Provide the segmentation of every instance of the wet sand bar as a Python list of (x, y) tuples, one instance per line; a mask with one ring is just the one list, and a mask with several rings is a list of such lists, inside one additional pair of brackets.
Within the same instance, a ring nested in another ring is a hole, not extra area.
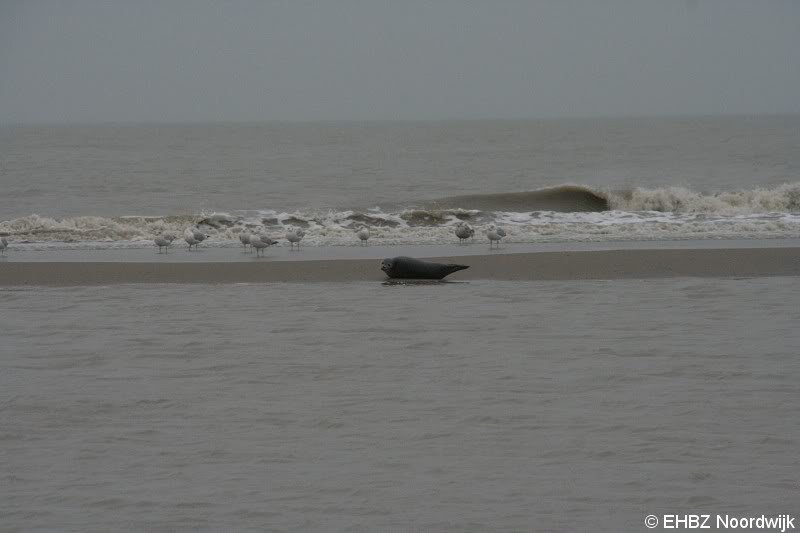
[[(800, 247), (779, 247), (774, 248), (640, 249), (543, 252), (436, 257), (429, 260), (467, 264), (470, 268), (446, 278), (453, 280), (487, 279), (492, 280), (550, 280), (631, 279), (681, 277), (735, 277), (800, 276)], [(124, 283), (231, 283), (380, 281), (387, 279), (379, 269), (380, 259), (344, 259), (276, 261), (267, 258), (262, 261), (238, 262), (122, 262), (53, 262), (33, 261), (0, 263), (0, 286), (47, 286), (98, 285)]]

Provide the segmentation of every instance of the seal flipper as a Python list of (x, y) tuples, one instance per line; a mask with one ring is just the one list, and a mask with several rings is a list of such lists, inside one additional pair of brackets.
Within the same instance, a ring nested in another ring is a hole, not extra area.
[(449, 264), (444, 266), (448, 272), (444, 275), (446, 276), (455, 272), (469, 268), (469, 265)]

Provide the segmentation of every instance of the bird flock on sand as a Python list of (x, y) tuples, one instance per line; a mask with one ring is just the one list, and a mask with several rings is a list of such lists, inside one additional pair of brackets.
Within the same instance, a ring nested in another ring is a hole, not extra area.
[[(266, 249), (280, 242), (263, 233), (253, 233), (243, 230), (238, 236), (245, 250), (251, 252), (255, 250), (257, 256), (264, 255)], [(183, 238), (188, 246), (189, 251), (198, 249), (199, 244), (210, 237), (195, 226), (184, 229)], [(460, 221), (455, 225), (454, 232), (461, 245), (470, 241), (474, 241), (475, 229), (466, 222)], [(491, 224), (484, 232), (490, 243), (490, 249), (499, 248), (501, 239), (507, 235), (503, 228)], [(289, 227), (285, 233), (285, 239), (289, 242), (291, 250), (298, 249), (306, 232), (299, 228)], [(173, 234), (165, 233), (156, 237), (153, 242), (158, 249), (158, 253), (167, 252), (177, 238)], [(370, 228), (361, 224), (354, 230), (361, 246), (366, 246), (371, 236)], [(9, 243), (5, 237), (0, 237), (0, 255), (4, 255)]]
[[(238, 236), (245, 251), (255, 250), (257, 255), (264, 255), (264, 250), (280, 242), (263, 233), (253, 233), (243, 230)], [(475, 229), (466, 222), (461, 221), (456, 224), (454, 232), (461, 245), (474, 240)], [(189, 246), (190, 250), (209, 236), (195, 227), (188, 227), (184, 233), (184, 239)], [(305, 233), (301, 228), (288, 227), (284, 237), (289, 243), (291, 249), (299, 249)], [(484, 232), (490, 242), (490, 248), (499, 248), (501, 239), (507, 235), (503, 228), (491, 225)], [(360, 224), (354, 231), (362, 246), (366, 246), (371, 235), (369, 227)], [(153, 241), (161, 253), (162, 248), (166, 251), (175, 239), (173, 235), (165, 234), (158, 237)]]

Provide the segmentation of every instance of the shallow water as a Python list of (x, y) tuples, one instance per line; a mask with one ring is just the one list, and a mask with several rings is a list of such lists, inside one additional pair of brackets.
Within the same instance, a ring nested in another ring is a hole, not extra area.
[(192, 286), (129, 286), (2, 290), (0, 381), (0, 517), (7, 530), (342, 530), (431, 529), (435, 530), (638, 531), (647, 513), (732, 512), (742, 516), (796, 512), (797, 453), (796, 402), (800, 390), (798, 278), (763, 278), (549, 283), (475, 282), (434, 286), (384, 286), (377, 283)]

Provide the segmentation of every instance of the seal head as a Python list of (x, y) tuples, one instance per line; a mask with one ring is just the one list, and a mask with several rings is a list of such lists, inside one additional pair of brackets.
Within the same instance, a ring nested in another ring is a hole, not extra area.
[(445, 264), (423, 261), (409, 257), (401, 256), (397, 257), (384, 259), (381, 264), (381, 270), (385, 272), (389, 278), (408, 279), (429, 279), (440, 280), (448, 275), (463, 269), (470, 268), (466, 265), (450, 264)]

